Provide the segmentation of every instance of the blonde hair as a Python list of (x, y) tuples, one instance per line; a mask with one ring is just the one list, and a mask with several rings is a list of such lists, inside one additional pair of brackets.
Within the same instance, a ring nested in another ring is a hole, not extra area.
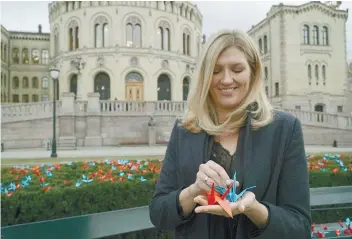
[[(273, 120), (273, 109), (265, 93), (262, 81), (262, 65), (260, 57), (260, 53), (257, 47), (249, 35), (243, 32), (232, 30), (221, 30), (210, 38), (203, 47), (202, 55), (198, 63), (196, 77), (191, 83), (191, 87), (187, 102), (187, 109), (181, 121), (182, 126), (194, 133), (204, 130), (211, 135), (219, 135), (226, 131), (238, 131), (240, 127), (244, 126), (248, 111), (248, 107), (255, 102), (257, 106), (252, 112), (252, 126), (254, 130), (267, 125)], [(224, 123), (220, 123), (209, 93), (209, 89), (211, 84), (214, 67), (219, 56), (224, 50), (232, 46), (236, 47), (244, 53), (247, 59), (251, 72), (251, 77), (249, 86), (249, 90), (245, 98), (237, 108), (233, 110), (229, 118)]]

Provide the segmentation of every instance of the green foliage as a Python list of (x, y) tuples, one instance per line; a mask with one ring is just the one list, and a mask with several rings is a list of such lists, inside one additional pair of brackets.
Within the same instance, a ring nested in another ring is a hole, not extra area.
[[(160, 161), (140, 161), (131, 161), (125, 164), (118, 161), (107, 161), (105, 162), (95, 162), (95, 166), (88, 162), (74, 163), (70, 165), (47, 165), (28, 168), (2, 168), (1, 173), (2, 184), (1, 213), (2, 226), (19, 224), (103, 212), (148, 205), (151, 199), (160, 170), (161, 165)], [(325, 162), (326, 172), (322, 172), (322, 167), (318, 164), (323, 159), (319, 158), (308, 158), (309, 166), (310, 188), (320, 187), (341, 186), (352, 185), (352, 174), (349, 168), (346, 173), (341, 169), (335, 159)], [(321, 211), (312, 213), (313, 219), (316, 223), (334, 222), (352, 214), (351, 210), (334, 210), (327, 212)], [(132, 233), (108, 238), (147, 238), (146, 234), (154, 235), (149, 237), (163, 239), (172, 238), (170, 233), (161, 233), (154, 229)], [(11, 182), (19, 187), (13, 192), (4, 193), (4, 189), (8, 187)], [(32, 179), (28, 186), (23, 188), (19, 185), (30, 175)], [(346, 166), (350, 167), (351, 157), (340, 158)], [(83, 181), (83, 175), (93, 180), (88, 183)], [(49, 184), (45, 186), (40, 185), (41, 180)], [(53, 174), (50, 178), (47, 174), (48, 170)], [(146, 180), (141, 183), (141, 176)], [(340, 169), (336, 172), (332, 172), (336, 168)], [(129, 174), (134, 179), (128, 179)]]

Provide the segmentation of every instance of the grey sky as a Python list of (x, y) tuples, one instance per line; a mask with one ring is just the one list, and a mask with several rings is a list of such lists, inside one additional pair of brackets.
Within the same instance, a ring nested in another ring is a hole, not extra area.
[[(251, 26), (256, 24), (262, 20), (273, 4), (279, 4), (280, 1), (265, 1), (261, 2), (245, 1), (222, 2), (206, 1), (191, 1), (196, 4), (203, 15), (203, 32), (207, 35), (222, 28), (237, 28), (245, 31), (249, 30)], [(20, 31), (37, 31), (38, 27), (38, 24), (42, 24), (44, 32), (49, 32), (48, 7), (49, 1), (33, 1), (29, 2), (13, 1), (1, 1), (1, 24), (3, 24), (6, 29)], [(349, 19), (346, 24), (347, 38), (348, 58), (352, 61), (352, 18), (350, 13)], [(352, 9), (352, 1), (344, 1), (341, 6), (342, 9)], [(308, 1), (281, 1), (286, 4), (296, 5), (304, 3)]]

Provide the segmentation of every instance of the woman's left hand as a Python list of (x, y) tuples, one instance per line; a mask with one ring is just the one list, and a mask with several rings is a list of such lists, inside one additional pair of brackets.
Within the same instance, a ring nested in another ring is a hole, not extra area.
[[(207, 213), (228, 217), (230, 216), (225, 212), (221, 206), (217, 204), (213, 205), (208, 205), (208, 201), (206, 196), (201, 195), (194, 198), (194, 201), (200, 205), (194, 209), (196, 213)], [(232, 211), (233, 216), (237, 215), (238, 214), (244, 213), (248, 210), (250, 210), (252, 205), (256, 202), (255, 194), (251, 191), (247, 191), (242, 197), (235, 202), (230, 204)]]

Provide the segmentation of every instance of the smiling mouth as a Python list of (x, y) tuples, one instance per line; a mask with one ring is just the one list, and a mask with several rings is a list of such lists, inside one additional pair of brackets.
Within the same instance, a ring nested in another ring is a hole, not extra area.
[(227, 88), (219, 89), (220, 91), (225, 92), (230, 92), (235, 90), (236, 88), (237, 90), (237, 87), (233, 87), (231, 88)]

